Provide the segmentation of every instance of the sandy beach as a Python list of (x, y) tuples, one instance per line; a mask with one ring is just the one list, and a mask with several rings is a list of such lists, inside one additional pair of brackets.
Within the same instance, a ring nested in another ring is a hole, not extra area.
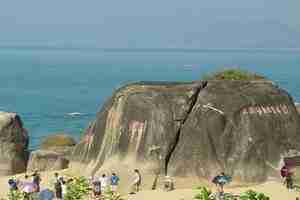
[[(230, 188), (226, 189), (226, 192), (230, 192), (235, 194), (239, 194), (246, 191), (250, 189), (255, 191), (262, 192), (268, 196), (269, 196), (271, 200), (293, 200), (297, 198), (295, 197), (300, 197), (300, 193), (299, 193), (292, 191), (287, 191), (286, 189), (281, 183), (273, 181), (271, 181), (263, 184), (251, 187), (244, 187)], [(178, 189), (180, 190), (175, 190), (171, 192), (165, 192), (161, 190), (151, 191), (143, 191), (135, 195), (128, 196), (128, 200), (183, 200), (192, 200), (197, 193), (197, 190), (189, 189)]]

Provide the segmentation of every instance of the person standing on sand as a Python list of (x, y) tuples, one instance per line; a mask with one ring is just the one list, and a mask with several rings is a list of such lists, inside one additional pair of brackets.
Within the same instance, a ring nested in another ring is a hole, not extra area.
[(91, 182), (92, 186), (92, 199), (98, 199), (101, 195), (101, 180), (100, 182), (99, 178), (95, 177), (94, 176)]
[(218, 195), (221, 196), (225, 195), (224, 194), (224, 185), (230, 182), (231, 182), (231, 177), (224, 174), (226, 173), (223, 172), (213, 178), (212, 182), (216, 185), (218, 191)]
[(293, 173), (289, 172), (286, 177), (285, 180), (286, 186), (288, 190), (292, 190), (294, 188), (293, 181)]
[(140, 173), (138, 169), (136, 169), (135, 168), (133, 177), (132, 192), (131, 190), (130, 194), (136, 194), (136, 192), (139, 192), (141, 184), (141, 182), (142, 178)]
[(64, 200), (67, 193), (67, 185), (65, 180), (63, 178), (61, 181), (61, 185), (62, 191), (61, 189), (62, 193), (61, 191), (62, 195), (62, 199)]
[(111, 180), (111, 190), (112, 192), (116, 192), (117, 190), (120, 179), (119, 178), (115, 173), (112, 173)]
[(55, 191), (55, 185), (58, 180), (59, 182), (59, 174), (56, 172), (55, 171), (53, 179), (51, 179), (51, 184), (53, 187)]
[(8, 180), (8, 183), (10, 191), (14, 191), (18, 190), (17, 183), (17, 181), (16, 180), (11, 178), (11, 179)]
[(285, 184), (288, 190), (292, 190), (294, 187), (294, 183), (293, 179), (294, 173), (292, 169), (292, 166), (284, 165), (281, 169), (280, 174), (281, 172), (281, 175), (284, 180), (284, 186)]
[(101, 186), (101, 192), (103, 193), (107, 190), (108, 182), (108, 177), (107, 179), (106, 174), (102, 174), (102, 177), (100, 178)]
[(55, 192), (55, 196), (57, 200), (58, 198), (58, 200), (62, 199), (62, 185), (60, 179), (61, 179), (58, 175), (57, 173), (55, 174), (56, 180), (54, 184)]
[(40, 184), (41, 180), (40, 175), (37, 170), (35, 170), (33, 176), (32, 174), (33, 178), (33, 182), (36, 186), (36, 192), (40, 192)]

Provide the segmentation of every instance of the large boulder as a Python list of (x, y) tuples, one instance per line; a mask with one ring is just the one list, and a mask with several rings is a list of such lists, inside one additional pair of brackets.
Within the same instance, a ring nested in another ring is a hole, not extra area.
[(56, 134), (52, 134), (43, 139), (41, 143), (40, 148), (42, 150), (48, 150), (56, 152), (64, 155), (67, 156), (71, 155), (72, 151), (76, 144), (76, 140), (68, 134), (62, 133), (58, 133)]
[[(188, 178), (210, 178), (217, 173), (223, 171), (242, 181), (264, 181), (279, 165), (285, 154), (291, 150), (299, 151), (300, 137), (300, 119), (292, 99), (289, 94), (269, 81), (202, 81), (187, 83), (142, 82), (125, 86), (116, 91), (112, 97), (108, 100), (97, 115), (96, 119), (87, 129), (84, 137), (76, 147), (73, 154), (73, 162), (84, 164), (86, 169), (94, 173), (100, 170), (112, 160), (130, 167), (142, 166), (144, 171), (150, 171), (154, 174), (167, 174), (172, 176)], [(131, 161), (132, 165), (128, 165)]]
[(30, 157), (28, 163), (27, 170), (28, 172), (32, 172), (36, 170), (40, 171), (55, 170), (59, 170), (68, 168), (69, 162), (62, 154), (53, 151), (45, 150), (38, 150), (31, 152)]
[(0, 175), (10, 175), (23, 172), (26, 170), (26, 166), (28, 158), (28, 146), (29, 138), (26, 130), (23, 126), (22, 120), (21, 120), (20, 116), (15, 113), (0, 112)]
[(180, 133), (177, 145), (172, 154), (168, 167), (168, 171), (171, 175), (182, 176), (190, 175), (210, 178), (221, 171), (224, 171), (234, 176), (235, 180), (255, 182), (260, 182), (266, 180), (269, 174), (278, 169), (283, 157), (292, 150), (300, 151), (300, 119), (293, 102), (293, 100), (288, 93), (269, 82), (265, 81), (243, 82), (245, 81), (211, 81), (199, 94), (193, 110), (184, 124)]

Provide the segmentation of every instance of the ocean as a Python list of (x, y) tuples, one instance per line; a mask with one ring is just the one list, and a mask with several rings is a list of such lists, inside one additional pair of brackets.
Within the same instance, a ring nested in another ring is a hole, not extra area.
[(106, 99), (119, 87), (127, 83), (139, 81), (189, 81), (201, 79), (202, 75), (218, 69), (229, 67), (237, 67), (263, 74), (289, 92), (295, 100), (300, 102), (300, 50), (260, 50), (249, 50), (245, 49), (233, 50), (206, 50), (196, 49), (192, 50), (180, 49), (100, 49), (21, 47), (0, 47), (0, 110), (19, 113), (30, 135), (30, 149), (37, 149), (42, 138), (50, 134), (61, 132), (69, 133), (78, 140), (83, 131), (93, 119)]

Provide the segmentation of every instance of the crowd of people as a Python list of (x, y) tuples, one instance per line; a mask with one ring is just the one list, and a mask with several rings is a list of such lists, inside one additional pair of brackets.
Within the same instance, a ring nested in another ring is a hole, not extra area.
[(117, 192), (120, 179), (116, 174), (117, 173), (112, 173), (110, 177), (107, 177), (107, 175), (103, 173), (101, 177), (94, 176), (90, 177), (89, 182), (90, 186), (91, 184), (92, 192), (92, 199), (96, 199), (100, 198), (103, 193), (107, 191), (110, 191), (114, 193)]
[[(30, 199), (32, 194), (34, 193), (38, 193), (40, 192), (40, 188), (41, 178), (39, 173), (37, 172), (39, 171), (35, 171), (32, 175), (28, 175), (26, 174), (24, 178), (24, 181), (19, 181), (21, 180), (11, 178), (11, 179), (8, 180), (8, 183), (10, 191), (20, 191), (22, 194), (23, 192), (24, 199)], [(32, 177), (32, 179), (30, 182), (29, 178)]]
[[(23, 194), (24, 198), (30, 200), (35, 194), (40, 199), (46, 200), (50, 200), (54, 199), (61, 200), (65, 199), (67, 192), (68, 188), (68, 184), (74, 180), (72, 178), (68, 178), (61, 176), (57, 173), (54, 173), (54, 176), (51, 182), (53, 188), (41, 190), (40, 187), (42, 180), (37, 170), (31, 175), (25, 175), (24, 182), (17, 179), (12, 178), (8, 180), (8, 184), (11, 191), (19, 191)], [(88, 179), (89, 188), (91, 192), (91, 199), (101, 199), (102, 194), (108, 191), (115, 193), (117, 192), (120, 180), (119, 176), (114, 172), (109, 176), (103, 174), (99, 177), (94, 175)], [(141, 174), (138, 169), (134, 169), (132, 177), (132, 186), (129, 194), (134, 194), (140, 190), (142, 178)], [(33, 180), (29, 180), (31, 176)]]
[[(40, 199), (51, 200), (55, 198), (58, 200), (63, 200), (67, 192), (67, 185), (74, 180), (71, 178), (66, 178), (55, 172), (51, 184), (53, 188), (40, 191), (41, 189), (40, 185), (42, 180), (40, 175), (37, 170), (31, 175), (25, 175), (25, 180), (23, 181), (18, 180), (14, 179), (9, 179), (8, 184), (11, 191), (17, 190), (21, 192), (25, 198), (29, 200), (32, 194), (38, 194), (40, 197)], [(91, 199), (101, 199), (102, 194), (103, 194), (107, 191), (114, 193), (118, 191), (118, 188), (120, 180), (119, 176), (114, 172), (109, 176), (103, 173), (100, 177), (93, 175), (88, 180), (89, 186), (91, 193)], [(281, 169), (280, 173), (288, 190), (294, 189), (293, 177), (295, 172), (294, 173), (294, 168), (288, 165), (284, 165)], [(217, 193), (222, 196), (224, 193), (224, 186), (232, 181), (231, 177), (222, 172), (218, 175), (213, 178), (212, 182), (216, 185), (217, 189)], [(134, 169), (132, 176), (132, 182), (129, 194), (135, 194), (140, 191), (142, 181), (142, 177), (140, 172), (138, 169)], [(174, 184), (173, 179), (171, 182), (171, 178), (167, 176), (164, 186), (167, 192), (174, 189)], [(30, 177), (32, 180), (30, 181)]]

